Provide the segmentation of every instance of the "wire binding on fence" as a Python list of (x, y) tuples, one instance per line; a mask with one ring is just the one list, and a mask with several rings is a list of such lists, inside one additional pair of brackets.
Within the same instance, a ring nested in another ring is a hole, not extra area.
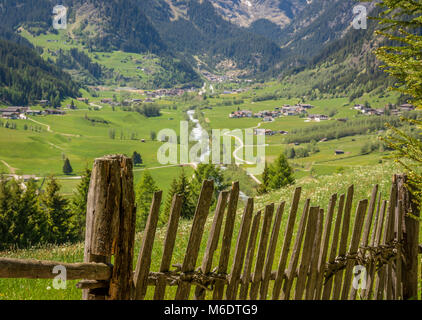
[(372, 246), (360, 247), (357, 253), (348, 253), (343, 256), (339, 256), (335, 258), (334, 262), (330, 262), (326, 263), (325, 279), (325, 283), (337, 273), (341, 271), (346, 268), (347, 262), (351, 260), (356, 262), (356, 265), (365, 265), (374, 264), (376, 267), (376, 272), (380, 269), (385, 265), (389, 264), (392, 260), (396, 259), (398, 254), (404, 259), (403, 253), (402, 252), (403, 240), (399, 241), (394, 240), (389, 243), (385, 245)]

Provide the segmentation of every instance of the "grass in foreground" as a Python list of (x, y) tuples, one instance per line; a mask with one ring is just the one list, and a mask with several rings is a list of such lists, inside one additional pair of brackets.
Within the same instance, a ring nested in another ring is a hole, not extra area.
[[(311, 205), (319, 205), (323, 208), (327, 208), (329, 197), (334, 193), (344, 193), (350, 184), (355, 184), (355, 201), (369, 197), (373, 186), (378, 183), (384, 199), (386, 199), (390, 188), (392, 174), (400, 171), (396, 166), (390, 164), (367, 167), (362, 167), (351, 172), (329, 176), (322, 176), (314, 178), (304, 178), (298, 181), (297, 185), (289, 187), (262, 197), (257, 197), (255, 203), (255, 211), (262, 209), (268, 204), (272, 202), (278, 203), (282, 201), (287, 201), (287, 205), (283, 219), (282, 230), (284, 230), (287, 220), (287, 213), (290, 208), (290, 202), (294, 188), (300, 185), (303, 189), (300, 211), (302, 209), (304, 199), (308, 198), (312, 199)], [(0, 299), (17, 300), (77, 300), (81, 298), (81, 291), (75, 288), (76, 281), (69, 281), (66, 290), (58, 290), (52, 289), (52, 280), (1, 279), (0, 280)], [(83, 243), (71, 245), (59, 246), (49, 246), (24, 250), (13, 250), (0, 253), (2, 257), (49, 260), (68, 262), (78, 262), (83, 261)], [(183, 262), (185, 252), (190, 232), (191, 221), (181, 221), (177, 234), (177, 241), (173, 257), (172, 263), (179, 263)], [(162, 228), (157, 231), (153, 253), (151, 271), (158, 271), (160, 264), (166, 228)], [(201, 245), (200, 254), (197, 265), (199, 265), (205, 250), (209, 231), (211, 226), (213, 214), (211, 213), (207, 221), (205, 232)], [(240, 207), (236, 216), (235, 233), (236, 237), (239, 230), (243, 204), (239, 203)], [(273, 270), (276, 268), (282, 245), (283, 237), (280, 235)], [(136, 238), (135, 256), (138, 256), (142, 234), (138, 234)], [(167, 288), (166, 299), (173, 299), (175, 292), (175, 287)], [(213, 268), (218, 264), (219, 248), (214, 257)], [(147, 299), (152, 299), (154, 287), (148, 289)], [(232, 245), (233, 250), (237, 239), (233, 236)], [(269, 297), (271, 294), (272, 284), (270, 284)]]

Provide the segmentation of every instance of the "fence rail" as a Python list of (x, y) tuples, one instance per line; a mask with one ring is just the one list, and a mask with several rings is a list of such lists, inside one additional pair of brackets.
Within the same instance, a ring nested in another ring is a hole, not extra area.
[[(145, 298), (148, 286), (155, 286), (154, 299), (164, 299), (167, 286), (177, 286), (174, 300), (195, 299), (231, 299), (274, 299), (341, 300), (352, 299), (409, 299), (417, 297), (419, 239), (419, 209), (407, 187), (406, 175), (394, 175), (388, 201), (381, 198), (378, 185), (374, 186), (370, 199), (359, 200), (354, 207), (354, 187), (350, 186), (345, 194), (331, 196), (327, 210), (314, 205), (310, 199), (306, 199), (299, 218), (301, 187), (295, 189), (284, 231), (281, 227), (285, 214), (286, 202), (268, 204), (262, 211), (254, 212), (254, 199), (250, 198), (246, 202), (238, 234), (234, 234), (235, 220), (239, 198), (239, 183), (234, 181), (230, 191), (220, 192), (202, 263), (197, 267), (200, 248), (213, 194), (213, 181), (204, 181), (198, 201), (184, 260), (181, 264), (171, 265), (183, 200), (181, 196), (175, 195), (172, 203), (159, 272), (151, 271), (151, 259), (162, 198), (162, 191), (154, 194), (135, 270), (131, 269), (134, 257), (135, 213), (132, 166), (131, 159), (118, 155), (95, 159), (88, 198), (84, 263), (70, 264), (54, 262), (0, 258), (0, 278), (55, 278), (51, 268), (57, 265), (66, 266), (68, 279), (84, 279), (76, 286), (83, 290), (83, 299), (140, 300)], [(366, 286), (362, 288), (355, 285), (364, 274), (358, 275), (357, 265), (366, 276)], [(278, 246), (281, 250), (280, 257), (275, 257)], [(236, 246), (232, 249), (232, 241), (236, 235)], [(219, 258), (213, 256), (220, 246)], [(274, 262), (278, 262), (276, 270), (272, 270)], [(109, 264), (114, 256), (114, 265)], [(233, 262), (229, 264), (231, 254)]]

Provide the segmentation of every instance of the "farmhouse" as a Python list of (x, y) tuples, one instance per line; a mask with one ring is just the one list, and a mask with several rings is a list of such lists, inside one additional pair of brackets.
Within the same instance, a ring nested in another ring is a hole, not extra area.
[(410, 104), (403, 104), (398, 107), (403, 111), (411, 111), (415, 110), (415, 106), (414, 106)]
[(77, 101), (82, 102), (88, 104), (89, 103), (89, 99), (87, 98), (77, 98)]
[(361, 111), (366, 107), (364, 105), (360, 104), (356, 104), (354, 107), (355, 110)]
[(21, 114), (19, 113), (24, 113), (30, 108), (28, 107), (24, 107), (16, 106), (14, 107), (8, 107), (5, 109), (3, 109), (5, 113), (6, 112), (11, 112)]
[(272, 136), (277, 134), (279, 132), (275, 131), (274, 131), (270, 129), (254, 129), (254, 135), (263, 135), (265, 134), (267, 136)]
[(309, 115), (308, 119), (311, 121), (317, 121), (317, 122), (329, 120), (329, 117), (325, 115), (320, 115), (314, 114), (316, 115)]
[(41, 106), (45, 106), (49, 105), (49, 100), (39, 100), (38, 102)]
[(113, 100), (110, 98), (103, 98), (101, 101), (101, 103), (107, 104), (111, 104)]
[(43, 111), (39, 110), (33, 110), (29, 109), (26, 111), (26, 115), (33, 116), (42, 115), (43, 113)]
[(251, 118), (253, 115), (252, 111), (247, 110), (243, 110), (241, 111), (236, 111), (232, 112), (229, 116), (231, 118)]
[(299, 104), (296, 106), (298, 106), (304, 109), (310, 109), (314, 108), (314, 106), (309, 104)]
[(45, 112), (47, 115), (64, 115), (65, 113), (65, 111), (58, 109), (46, 109)]
[(264, 110), (266, 111), (261, 111), (253, 115), (256, 118), (265, 118), (267, 117), (276, 118), (280, 116), (281, 116), (281, 112), (278, 110), (272, 111)]
[(295, 116), (306, 113), (308, 109), (314, 108), (314, 106), (307, 104), (298, 104), (294, 106), (286, 105), (284, 105), (281, 109), (284, 116)]
[(5, 119), (11, 119), (13, 120), (18, 119), (19, 115), (19, 113), (13, 112), (2, 112), (2, 118)]

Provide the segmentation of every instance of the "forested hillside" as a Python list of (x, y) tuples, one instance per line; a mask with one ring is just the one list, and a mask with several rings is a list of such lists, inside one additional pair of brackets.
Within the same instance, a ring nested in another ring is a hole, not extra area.
[[(165, 77), (161, 72), (153, 82), (161, 85), (160, 78), (164, 81), (162, 86), (167, 87), (183, 84), (188, 85), (201, 85), (200, 77), (189, 64), (184, 61), (184, 57), (173, 50), (169, 50), (145, 14), (144, 6), (141, 6), (139, 1), (132, 0), (128, 1), (68, 0), (62, 3), (69, 9), (68, 13), (69, 39), (83, 48), (91, 52), (112, 52), (117, 50), (133, 53), (154, 53), (164, 60), (159, 64), (166, 67), (170, 70)], [(17, 34), (19, 28), (23, 28), (33, 36), (49, 33), (58, 34), (51, 26), (52, 10), (56, 2), (48, 0), (36, 1), (24, 0), (12, 1), (4, 0), (0, 5), (0, 17), (4, 22), (4, 31), (0, 31), (0, 37), (9, 39), (16, 42), (28, 42)], [(58, 52), (60, 67), (77, 71), (78, 75), (77, 80), (81, 80), (81, 73), (84, 84), (102, 84), (105, 78), (98, 65), (87, 56), (83, 56), (82, 50), (70, 52)]]
[(78, 87), (71, 79), (69, 75), (65, 73), (55, 66), (43, 60), (33, 49), (4, 40), (0, 40), (0, 99), (2, 103), (18, 105), (25, 105), (36, 102), (37, 100), (46, 99), (51, 101), (53, 105), (65, 97), (75, 97), (78, 93)]
[[(209, 0), (202, 1), (194, 0), (175, 2), (174, 7), (170, 7), (166, 1), (146, 0), (145, 7), (147, 15), (150, 19), (162, 38), (171, 49), (189, 56), (199, 55), (202, 61), (212, 66), (216, 66), (219, 62), (229, 59), (234, 61), (237, 69), (246, 69), (251, 73), (266, 71), (282, 59), (282, 51), (275, 43), (263, 37), (248, 31), (229, 22), (219, 15)], [(195, 61), (191, 58), (191, 62)]]
[[(321, 93), (335, 94), (347, 92), (352, 99), (379, 88), (385, 89), (389, 84), (384, 73), (380, 71), (372, 51), (376, 44), (373, 37), (376, 22), (370, 21), (368, 30), (353, 30), (351, 25), (355, 0), (328, 1), (317, 0), (307, 3), (300, 1), (251, 1), (251, 7), (246, 8), (245, 3), (237, 1), (203, 0), (172, 1), (141, 0), (66, 0), (62, 3), (69, 8), (66, 41), (77, 46), (78, 50), (56, 52), (57, 58), (53, 58), (59, 66), (70, 72), (75, 80), (87, 85), (110, 84), (140, 86), (151, 88), (179, 86), (201, 86), (203, 82), (197, 72), (201, 68), (222, 73), (231, 72), (237, 76), (255, 78), (265, 81), (271, 78), (283, 80), (288, 75), (293, 75), (293, 83), (303, 83), (301, 94), (313, 97)], [(51, 26), (51, 9), (56, 3), (51, 0), (34, 1), (30, 0), (1, 0), (0, 18), (4, 21), (0, 36), (15, 42), (26, 43), (16, 32), (22, 28), (35, 36), (44, 33), (57, 33)], [(93, 56), (100, 52), (113, 52), (117, 50), (131, 53), (154, 54), (158, 58), (156, 71), (143, 78), (116, 73), (105, 61), (95, 60)], [(271, 8), (279, 13), (279, 19), (260, 17)], [(374, 6), (367, 4), (369, 13)]]

